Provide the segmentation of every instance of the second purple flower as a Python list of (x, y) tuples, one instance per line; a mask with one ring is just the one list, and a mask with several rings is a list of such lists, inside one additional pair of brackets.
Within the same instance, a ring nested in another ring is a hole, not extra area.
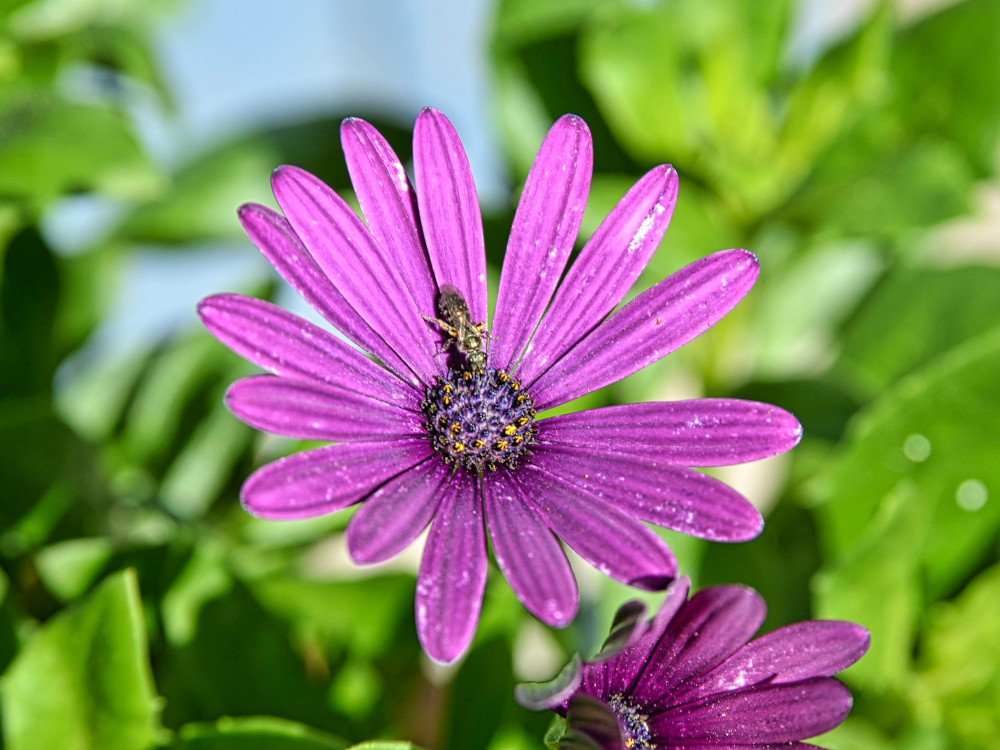
[(762, 518), (749, 502), (725, 484), (690, 468), (735, 464), (779, 454), (797, 444), (802, 430), (792, 415), (772, 405), (738, 400), (709, 399), (616, 406), (540, 419), (537, 414), (624, 378), (687, 343), (727, 314), (750, 289), (758, 273), (757, 258), (745, 250), (722, 251), (677, 271), (613, 313), (654, 253), (669, 223), (677, 193), (677, 175), (669, 165), (653, 168), (620, 200), (562, 278), (582, 219), (592, 171), (592, 145), (585, 122), (568, 114), (551, 128), (528, 175), (511, 231), (492, 325), (487, 316), (486, 261), (477, 195), (464, 150), (449, 120), (430, 108), (419, 115), (414, 132), (415, 191), (399, 159), (375, 128), (358, 119), (345, 120), (341, 134), (348, 167), (367, 226), (331, 188), (299, 168), (280, 167), (271, 182), (283, 215), (253, 203), (240, 208), (240, 218), (250, 237), (285, 279), (357, 349), (336, 336), (265, 301), (229, 294), (208, 297), (198, 308), (205, 325), (223, 343), (272, 374), (241, 379), (226, 395), (234, 415), (260, 429), (296, 438), (331, 441), (332, 445), (298, 453), (262, 467), (245, 482), (240, 499), (247, 511), (265, 518), (299, 520), (360, 504), (346, 531), (351, 556), (360, 564), (382, 562), (399, 552), (431, 525), (416, 585), (416, 621), (421, 644), (436, 661), (454, 661), (468, 646), (478, 621), (487, 574), (487, 531), (493, 543), (497, 564), (526, 608), (549, 626), (564, 626), (579, 606), (576, 584), (559, 539), (604, 573), (639, 588), (662, 589), (677, 575), (674, 557), (645, 521), (710, 540), (743, 542), (761, 532)]

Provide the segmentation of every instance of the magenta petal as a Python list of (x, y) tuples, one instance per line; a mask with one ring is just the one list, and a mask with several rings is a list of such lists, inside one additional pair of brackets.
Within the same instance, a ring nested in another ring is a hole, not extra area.
[(347, 118), (341, 125), (341, 140), (353, 186), (370, 231), (409, 282), (409, 286), (418, 309), (431, 316), (435, 313), (437, 288), (431, 273), (430, 264), (419, 233), (415, 195), (399, 158), (379, 132), (366, 121), (356, 118)]
[(633, 186), (603, 222), (581, 251), (578, 258), (569, 270), (540, 326), (517, 373), (526, 382), (532, 381), (586, 335), (617, 306), (634, 283), (661, 241), (670, 221), (676, 199), (678, 183), (676, 172), (668, 165), (662, 165), (650, 171)]
[(550, 443), (547, 434), (540, 431), (540, 443), (535, 449), (534, 462), (576, 487), (601, 497), (604, 503), (639, 519), (701, 538), (728, 542), (743, 541), (757, 537), (764, 526), (760, 512), (740, 494), (720, 481), (694, 470), (636, 455)]
[(647, 663), (651, 654), (675, 616), (686, 603), (690, 587), (690, 580), (684, 575), (672, 582), (660, 607), (650, 623), (649, 628), (642, 638), (605, 662), (585, 666), (585, 675), (589, 676), (591, 669), (604, 671), (607, 685), (604, 695), (630, 690)]
[(583, 448), (599, 445), (601, 450), (633, 454), (653, 460), (688, 466), (709, 466), (732, 465), (760, 459), (787, 451), (797, 444), (802, 434), (801, 426), (793, 415), (775, 406), (751, 401), (720, 399), (698, 399), (685, 401), (642, 403), (608, 407), (555, 416), (538, 423), (547, 441)]
[(385, 481), (426, 459), (431, 453), (425, 440), (403, 439), (377, 441), (341, 444), (319, 448), (291, 455), (261, 467), (248, 478), (241, 489), (241, 502), (247, 511), (260, 517), (279, 520), (290, 520), (314, 517), (342, 509), (363, 499)]
[(346, 537), (352, 559), (359, 564), (372, 564), (387, 560), (402, 551), (420, 534), (431, 520), (448, 488), (453, 470), (434, 456), (423, 463), (399, 475), (382, 486), (361, 504), (348, 525)]
[(490, 353), (490, 365), (503, 369), (510, 367), (527, 344), (550, 300), (571, 252), (583, 216), (590, 184), (593, 159), (590, 132), (583, 120), (573, 115), (565, 115), (554, 124), (543, 143), (528, 175), (513, 222), (500, 280)]
[(870, 643), (870, 636), (865, 628), (850, 622), (828, 621), (806, 621), (779, 628), (745, 645), (710, 673), (688, 683), (674, 698), (679, 702), (693, 701), (714, 693), (719, 693), (766, 681), (774, 683), (788, 683), (814, 677), (829, 677), (853, 664), (866, 652)]
[(258, 429), (294, 438), (340, 442), (360, 441), (383, 437), (421, 436), (426, 433), (420, 413), (392, 406), (336, 385), (293, 380), (270, 375), (256, 375), (239, 380), (228, 388), (225, 400), (228, 407), (239, 419)]
[(816, 678), (793, 683), (755, 686), (708, 697), (696, 703), (683, 705), (650, 718), (649, 724), (655, 735), (670, 743), (687, 745), (696, 742), (737, 744), (756, 744), (789, 742), (816, 736), (840, 724), (850, 711), (852, 700), (848, 689), (833, 678)]
[(534, 464), (529, 464), (512, 476), (520, 485), (522, 496), (530, 501), (556, 535), (604, 574), (630, 585), (647, 590), (663, 590), (676, 574), (676, 562), (668, 547), (653, 531), (627, 514)]
[(487, 552), (482, 497), (472, 476), (461, 476), (445, 496), (431, 526), (418, 574), (415, 606), (418, 637), (426, 653), (437, 662), (448, 663), (458, 658), (468, 647), (477, 626), (485, 588), (487, 568)]
[(748, 292), (757, 276), (759, 267), (756, 257), (744, 249), (721, 252), (692, 263), (635, 298), (598, 327), (535, 381), (527, 385), (535, 397), (538, 410), (550, 408), (619, 380), (655, 362), (705, 331), (726, 315)]
[(257, 204), (244, 204), (239, 211), (239, 218), (247, 234), (268, 260), (300, 295), (341, 333), (387, 365), (392, 371), (408, 380), (412, 380), (409, 369), (402, 360), (364, 320), (336, 288), (319, 267), (285, 218), (267, 207)]
[(410, 368), (421, 382), (427, 383), (442, 368), (434, 358), (436, 346), (432, 331), (422, 317), (410, 289), (421, 281), (403, 276), (404, 271), (377, 242), (355, 213), (338, 194), (313, 175), (295, 167), (283, 166), (274, 171), (271, 182), (274, 194), (293, 227), (319, 266), (349, 303)]
[(561, 628), (569, 623), (576, 614), (578, 603), (576, 582), (568, 561), (559, 543), (548, 528), (540, 522), (534, 509), (526, 506), (514, 482), (492, 481), (485, 486), (485, 503), (488, 525), (497, 563), (518, 598), (532, 614), (548, 625)]
[(466, 298), (475, 323), (486, 322), (488, 318), (485, 251), (481, 216), (476, 189), (464, 149), (452, 124), (440, 111), (426, 107), (418, 116), (414, 130), (413, 156), (420, 218), (426, 245), (438, 285), (454, 285)]
[(235, 294), (219, 294), (207, 298), (199, 304), (198, 311), (203, 323), (214, 336), (239, 355), (276, 375), (297, 379), (337, 385), (385, 402), (416, 409), (418, 404), (414, 390), (343, 341), (309, 322), (268, 302)]
[(634, 688), (634, 695), (649, 710), (662, 709), (674, 703), (673, 688), (686, 680), (716, 667), (752, 638), (766, 617), (766, 605), (758, 593), (752, 589), (736, 586), (720, 586), (700, 591), (688, 601), (670, 623), (654, 649)]

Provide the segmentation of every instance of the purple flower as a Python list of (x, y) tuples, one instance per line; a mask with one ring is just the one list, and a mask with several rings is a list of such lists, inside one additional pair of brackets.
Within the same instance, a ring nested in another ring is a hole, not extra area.
[[(374, 127), (356, 118), (344, 121), (341, 134), (348, 167), (367, 226), (334, 190), (301, 169), (285, 166), (274, 171), (271, 184), (284, 216), (260, 205), (245, 204), (238, 214), (249, 236), (287, 281), (351, 343), (264, 301), (228, 294), (209, 297), (198, 308), (205, 325), (223, 344), (272, 373), (240, 380), (227, 393), (227, 404), (238, 418), (264, 431), (335, 444), (285, 457), (258, 470), (244, 484), (240, 498), (248, 512), (270, 519), (304, 519), (360, 504), (346, 531), (349, 550), (356, 563), (377, 563), (396, 555), (430, 525), (417, 583), (416, 616), (419, 637), (429, 656), (446, 663), (460, 656), (475, 632), (486, 582), (488, 528), (498, 565), (527, 609), (550, 626), (565, 626), (577, 612), (577, 589), (559, 538), (607, 575), (641, 588), (662, 590), (676, 575), (674, 556), (643, 520), (714, 541), (745, 541), (761, 532), (762, 518), (749, 502), (726, 485), (687, 467), (735, 464), (781, 453), (797, 444), (802, 430), (793, 416), (773, 405), (717, 399), (616, 406), (537, 420), (535, 415), (616, 381), (667, 355), (710, 327), (738, 303), (758, 275), (757, 259), (745, 250), (725, 251), (693, 263), (614, 311), (649, 260), (667, 228), (676, 197), (677, 175), (669, 165), (652, 169), (623, 197), (558, 284), (573, 248), (589, 188), (593, 156), (589, 131), (580, 117), (564, 115), (547, 135), (525, 185), (511, 231), (493, 323), (488, 325), (486, 266), (479, 204), (466, 156), (452, 124), (438, 111), (425, 109), (414, 130), (415, 192), (397, 156)], [(476, 353), (489, 348), (485, 367)]]
[(687, 601), (689, 582), (684, 577), (675, 582), (654, 619), (644, 622), (644, 607), (636, 601), (622, 606), (598, 662), (582, 664), (577, 656), (551, 684), (518, 686), (517, 699), (528, 708), (550, 708), (567, 718), (563, 747), (642, 750), (680, 748), (809, 748), (799, 741), (826, 732), (841, 723), (852, 706), (851, 694), (832, 675), (856, 662), (869, 648), (869, 634), (863, 627), (844, 621), (806, 621), (781, 628), (750, 641), (764, 620), (767, 607), (758, 593), (742, 586), (721, 586), (702, 590)]

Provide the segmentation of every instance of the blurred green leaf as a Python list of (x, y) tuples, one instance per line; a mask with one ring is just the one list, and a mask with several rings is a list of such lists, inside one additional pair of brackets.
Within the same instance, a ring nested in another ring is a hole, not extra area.
[(409, 742), (393, 741), (369, 741), (351, 746), (350, 750), (420, 750), (416, 746)]
[(882, 267), (881, 255), (873, 248), (863, 243), (844, 243), (814, 249), (807, 253), (795, 253), (779, 274), (767, 274), (757, 291), (756, 300), (758, 307), (754, 322), (756, 368), (761, 377), (776, 379), (810, 375), (822, 370), (836, 355), (837, 345), (836, 334), (839, 325), (869, 288)]
[(18, 37), (33, 39), (56, 38), (68, 35), (90, 25), (103, 25), (112, 26), (122, 21), (139, 9), (153, 5), (142, 0), (32, 0), (23, 4), (9, 19), (9, 30)]
[(222, 596), (214, 596), (200, 607), (193, 637), (188, 642), (170, 649), (164, 656), (159, 671), (158, 682), (166, 703), (163, 721), (171, 727), (196, 721), (208, 721), (223, 715), (276, 715), (323, 729), (330, 728), (333, 718), (326, 702), (326, 680), (308, 672), (304, 655), (296, 650), (290, 629), (261, 606), (241, 582), (234, 581)]
[(978, 335), (1000, 325), (1000, 269), (985, 267), (969, 267), (950, 269), (898, 269), (883, 279), (846, 328), (842, 340), (842, 352), (835, 371), (848, 379), (849, 383), (866, 396), (878, 394), (901, 377), (928, 363), (934, 358)]
[(913, 692), (917, 697), (916, 713), (929, 719), (938, 719), (963, 748), (989, 749), (993, 747), (1000, 730), (1000, 716), (996, 709), (1000, 702), (1000, 621), (996, 616), (996, 606), (1000, 598), (1000, 565), (995, 565), (975, 577), (955, 600), (937, 605), (929, 614), (920, 657), (919, 684)]
[(550, 0), (540, 3), (533, 0), (500, 0), (496, 14), (495, 32), (498, 42), (521, 44), (528, 43), (537, 39), (561, 35), (573, 29), (600, 7), (619, 7), (623, 4), (618, 0)]
[(995, 437), (1000, 411), (996, 396), (996, 374), (1000, 367), (1000, 327), (971, 340), (885, 391), (854, 423), (842, 454), (816, 488), (824, 503), (819, 508), (824, 524), (821, 531), (832, 561), (852, 555), (874, 519), (885, 512), (884, 506), (900, 482), (914, 486), (911, 501), (936, 532), (909, 542), (919, 556), (932, 599), (937, 599), (979, 567), (1000, 526), (1000, 503), (986, 501), (990, 491), (1000, 487), (1000, 464), (995, 460)]
[(1, 682), (4, 740), (9, 750), (49, 750), (54, 747), (69, 750), (137, 750), (152, 746), (157, 734), (157, 705), (147, 662), (145, 634), (135, 574), (127, 570), (111, 577), (81, 604), (57, 616), (36, 633), (13, 662)]
[(35, 559), (39, 574), (47, 589), (62, 601), (68, 602), (82, 595), (99, 575), (111, 558), (113, 550), (110, 540), (97, 537), (70, 540), (57, 543), (39, 550)]
[(169, 745), (169, 750), (342, 750), (347, 747), (344, 741), (295, 722), (269, 717), (246, 717), (234, 718), (226, 717), (213, 723), (189, 724), (180, 729), (177, 740)]
[(859, 126), (853, 137), (844, 141), (816, 163), (811, 177), (794, 201), (781, 213), (784, 217), (847, 235), (861, 235), (897, 239), (913, 228), (925, 228), (966, 212), (969, 208), (969, 196), (974, 176), (957, 150), (949, 144), (924, 138), (912, 142), (899, 142), (896, 131), (886, 124), (884, 117), (875, 115), (863, 126)]
[(501, 724), (504, 714), (514, 711), (512, 661), (511, 646), (507, 638), (497, 637), (473, 647), (463, 662), (452, 684), (450, 718), (446, 741), (442, 747), (457, 750), (474, 747), (485, 748)]
[(1000, 118), (1000, 99), (996, 95), (996, 83), (1000, 78), (1000, 3), (966, 1), (953, 3), (902, 32), (893, 52), (892, 71), (897, 84), (896, 98), (899, 121), (913, 133), (938, 133), (957, 147), (980, 176), (995, 174)]
[(117, 234), (121, 240), (131, 242), (172, 243), (181, 246), (200, 241), (244, 236), (236, 215), (236, 208), (244, 202), (260, 202), (272, 204), (267, 176), (280, 161), (280, 153), (262, 138), (232, 144), (202, 156), (177, 173), (168, 192), (155, 200), (139, 207), (124, 221)]
[(400, 624), (401, 617), (410, 615), (410, 602), (413, 595), (413, 577), (398, 574), (376, 576), (355, 581), (317, 581), (288, 576), (273, 576), (254, 582), (253, 588), (262, 603), (271, 611), (298, 625), (311, 628), (327, 637), (344, 643), (352, 654), (368, 659), (385, 652), (392, 643)]
[(7, 105), (0, 113), (0, 193), (22, 197), (38, 210), (62, 194), (84, 190), (95, 191), (113, 197), (133, 199), (154, 195), (162, 186), (162, 176), (136, 140), (125, 117), (114, 110), (100, 106), (72, 103), (37, 96)]
[(16, 396), (41, 396), (46, 400), (51, 387), (51, 379), (58, 361), (54, 339), (55, 317), (59, 303), (61, 286), (59, 270), (53, 254), (36, 229), (25, 229), (13, 238), (4, 255), (0, 280), (0, 398), (7, 399)]
[[(845, 673), (845, 679), (868, 687), (905, 689), (912, 673), (911, 658), (924, 599), (920, 579), (920, 546), (930, 530), (929, 517), (920, 504), (919, 487), (914, 480), (902, 480), (882, 500), (878, 515), (869, 521), (863, 533), (849, 552), (826, 566), (814, 579), (813, 586), (816, 614), (819, 618), (847, 620), (864, 625), (872, 634), (872, 647), (866, 656)], [(845, 496), (838, 496), (833, 503), (844, 503)]]

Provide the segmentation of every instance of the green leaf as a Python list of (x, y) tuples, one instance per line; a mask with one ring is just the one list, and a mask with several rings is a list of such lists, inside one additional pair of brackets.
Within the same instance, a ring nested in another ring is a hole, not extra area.
[[(166, 701), (163, 720), (170, 726), (226, 715), (250, 716), (272, 714), (326, 730), (333, 720), (326, 698), (326, 683), (307, 672), (304, 655), (296, 649), (293, 634), (287, 626), (270, 615), (237, 580), (220, 595), (216, 592), (226, 582), (209, 577), (203, 581), (191, 580), (187, 606), (197, 610), (197, 620), (191, 640), (172, 648), (158, 675), (159, 686)], [(240, 654), (253, 656), (239, 659)]]
[(939, 134), (956, 146), (981, 176), (996, 174), (997, 132), (1000, 127), (1000, 97), (996, 96), (996, 83), (1000, 78), (1000, 4), (993, 2), (958, 2), (936, 14), (929, 16), (900, 34), (894, 50), (892, 69), (898, 88), (896, 92), (900, 121), (909, 131), (925, 136), (929, 133)]
[(898, 269), (880, 283), (849, 324), (842, 338), (842, 352), (835, 370), (868, 396), (875, 396), (901, 377), (928, 363), (934, 358), (963, 343), (1000, 325), (1000, 269), (985, 267), (969, 267), (950, 269)]
[(143, 151), (124, 116), (106, 107), (63, 102), (43, 97), (27, 98), (0, 111), (0, 130), (5, 136), (0, 142), (0, 194), (19, 196), (31, 202), (37, 210), (61, 195), (72, 191), (91, 190), (124, 199), (134, 199), (152, 195), (161, 188), (162, 182), (159, 172)]
[(416, 746), (409, 742), (399, 741), (369, 741), (351, 746), (350, 750), (420, 750)]
[(82, 595), (101, 572), (113, 554), (111, 542), (104, 538), (97, 537), (63, 541), (40, 550), (35, 559), (39, 574), (48, 589), (64, 602), (72, 600)]
[(80, 605), (56, 616), (31, 638), (0, 681), (4, 740), (9, 750), (49, 750), (54, 747), (66, 750), (139, 750), (152, 746), (157, 734), (157, 705), (147, 661), (145, 634), (135, 573), (127, 570), (109, 578)]
[(347, 746), (344, 741), (298, 723), (279, 718), (263, 717), (247, 717), (233, 718), (227, 717), (213, 723), (187, 724), (180, 729), (177, 740), (169, 746), (169, 750), (342, 750)]
[(928, 703), (918, 704), (917, 710), (942, 716), (944, 724), (951, 735), (959, 739), (959, 747), (990, 748), (1000, 732), (1000, 717), (995, 709), (1000, 703), (1000, 621), (996, 616), (996, 605), (1000, 598), (1000, 565), (995, 565), (975, 577), (957, 598), (930, 611), (920, 657), (920, 685), (914, 692)]
[(543, 740), (546, 747), (554, 749), (558, 747), (558, 743), (566, 733), (566, 719), (558, 715), (554, 715), (552, 721), (547, 730)]
[(180, 245), (200, 241), (244, 237), (235, 209), (243, 203), (252, 201), (273, 204), (269, 190), (268, 176), (275, 165), (281, 163), (280, 151), (262, 139), (255, 139), (226, 146), (212, 153), (203, 155), (176, 175), (168, 192), (155, 200), (138, 208), (123, 223), (118, 232), (120, 239), (130, 242), (175, 243)]
[(319, 581), (281, 575), (268, 577), (253, 583), (254, 593), (269, 610), (293, 622), (313, 628), (326, 637), (343, 641), (349, 644), (351, 653), (363, 658), (384, 653), (392, 644), (402, 617), (411, 617), (410, 603), (413, 593), (413, 578), (405, 575), (384, 575), (353, 581)]
[(18, 37), (34, 40), (62, 37), (82, 29), (89, 25), (104, 25), (111, 26), (122, 21), (126, 16), (145, 5), (141, 0), (34, 0), (25, 5), (12, 15), (9, 22), (11, 32)]
[(919, 488), (914, 481), (902, 481), (883, 500), (879, 515), (871, 521), (850, 554), (829, 565), (814, 578), (813, 589), (817, 616), (824, 619), (850, 620), (869, 628), (875, 647), (846, 673), (847, 680), (871, 687), (905, 689), (911, 674), (911, 658), (923, 602), (920, 577), (919, 547), (929, 532), (929, 518), (920, 505)]
[(965, 343), (929, 366), (895, 384), (854, 421), (844, 452), (819, 483), (824, 540), (835, 561), (851, 554), (901, 482), (914, 485), (912, 501), (936, 532), (914, 543), (933, 599), (952, 589), (981, 564), (1000, 527), (1000, 502), (987, 502), (989, 493), (1000, 486), (1000, 467), (995, 454), (996, 425), (1000, 422), (996, 374), (1000, 369), (1000, 327)]

